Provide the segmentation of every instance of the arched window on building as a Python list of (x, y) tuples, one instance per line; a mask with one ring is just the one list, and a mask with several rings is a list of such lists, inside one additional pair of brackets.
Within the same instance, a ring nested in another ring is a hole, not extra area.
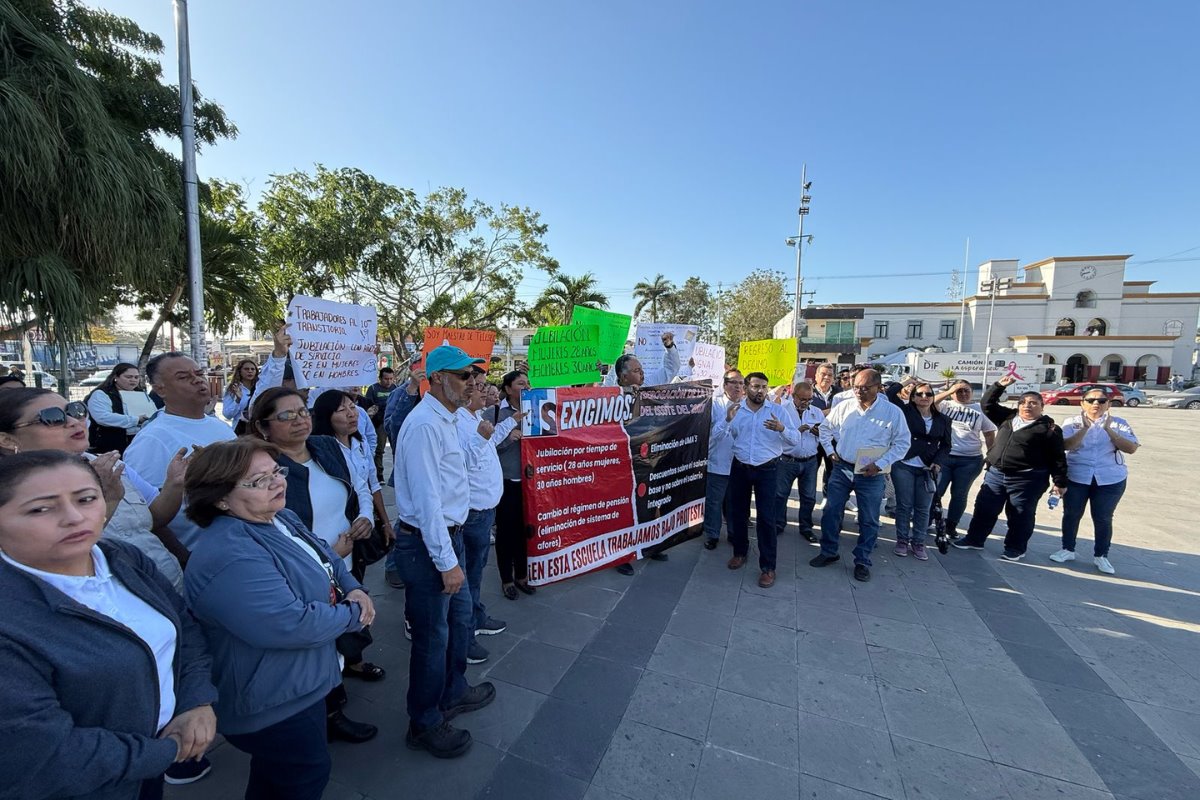
[(1075, 308), (1096, 308), (1096, 296), (1095, 292), (1088, 290), (1084, 290), (1076, 294)]
[(1089, 321), (1085, 330), (1085, 335), (1090, 336), (1105, 336), (1107, 333), (1107, 323), (1102, 319), (1098, 318), (1094, 318)]
[(523, 337), (522, 344), (525, 347), (529, 347), (532, 343), (534, 336), (532, 335), (526, 335)]
[(1058, 321), (1055, 331), (1055, 336), (1074, 336), (1076, 333), (1076, 324), (1074, 320), (1069, 318), (1063, 318)]

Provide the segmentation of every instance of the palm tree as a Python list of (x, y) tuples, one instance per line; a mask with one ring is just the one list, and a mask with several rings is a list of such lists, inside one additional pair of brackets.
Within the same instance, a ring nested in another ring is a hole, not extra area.
[(574, 306), (582, 306), (593, 308), (608, 308), (608, 297), (598, 290), (596, 278), (593, 273), (589, 272), (577, 278), (557, 272), (534, 305), (535, 314), (551, 324), (570, 324)]
[(644, 281), (636, 284), (633, 290), (633, 297), (638, 300), (633, 315), (637, 318), (647, 306), (650, 310), (651, 322), (657, 322), (659, 304), (672, 294), (676, 289), (675, 285), (660, 273), (656, 275), (653, 281), (648, 283)]

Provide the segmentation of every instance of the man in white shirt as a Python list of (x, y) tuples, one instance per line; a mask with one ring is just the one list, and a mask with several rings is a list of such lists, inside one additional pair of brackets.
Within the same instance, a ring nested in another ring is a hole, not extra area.
[(405, 585), (405, 615), (411, 626), (412, 639), (407, 709), (410, 720), (406, 741), (410, 748), (428, 750), (436, 756), (446, 758), (461, 756), (471, 746), (470, 732), (450, 726), (452, 717), (487, 706), (495, 697), (495, 687), (488, 681), (471, 688), (465, 678), (470, 638), (474, 629), (471, 596), (462, 566), (465, 562), (463, 527), (470, 509), (470, 489), (465, 456), (457, 431), (457, 411), (469, 404), (475, 392), (475, 366), (484, 362), (451, 345), (436, 347), (427, 358), (428, 392), (409, 416), (400, 432), (394, 468), (397, 512), (396, 562)]
[(734, 369), (726, 372), (723, 377), (723, 391), (715, 397), (712, 403), (709, 451), (707, 469), (705, 510), (703, 528), (705, 541), (703, 546), (709, 550), (715, 549), (719, 540), (722, 517), (724, 517), (727, 530), (730, 529), (730, 508), (728, 491), (729, 477), (733, 456), (732, 439), (728, 437), (715, 438), (715, 433), (719, 424), (723, 423), (730, 406), (739, 403), (744, 393), (744, 380), (740, 371)]
[[(136, 434), (122, 459), (148, 483), (161, 490), (166, 481), (168, 465), (181, 449), (190, 453), (193, 448), (234, 439), (236, 435), (230, 426), (216, 417), (205, 414), (211, 395), (206, 373), (186, 354), (173, 351), (154, 356), (146, 365), (146, 379), (165, 403), (164, 408)], [(169, 526), (183, 545), (190, 548), (199, 532), (198, 527), (186, 518), (182, 509)]]
[(852, 490), (857, 498), (859, 531), (858, 541), (854, 551), (854, 577), (862, 582), (870, 579), (870, 555), (875, 546), (879, 527), (879, 508), (884, 492), (884, 476), (892, 464), (903, 459), (911, 443), (911, 437), (903, 412), (880, 394), (882, 383), (880, 374), (873, 369), (862, 369), (853, 377), (852, 388), (857, 401), (841, 403), (833, 408), (819, 432), (820, 440), (834, 460), (834, 470), (829, 485), (821, 523), (821, 552), (809, 562), (812, 567), (824, 567), (839, 560), (839, 541), (846, 503)]
[[(835, 383), (835, 370), (833, 364), (827, 362), (820, 365), (815, 369), (813, 387), (812, 406), (826, 415), (832, 410), (834, 395), (838, 392)], [(823, 476), (821, 482), (822, 493), (826, 492), (830, 475), (833, 468), (831, 456), (824, 448), (819, 446), (818, 450)]]
[(746, 563), (749, 547), (748, 532), (751, 492), (755, 498), (760, 573), (759, 586), (767, 589), (774, 585), (776, 566), (776, 512), (778, 488), (777, 465), (785, 447), (799, 445), (799, 434), (779, 405), (769, 402), (767, 395), (769, 384), (766, 374), (756, 372), (746, 375), (746, 397), (739, 403), (729, 405), (724, 421), (716, 427), (713, 435), (718, 442), (728, 436), (733, 441), (729, 489), (731, 510), (729, 539), (735, 551), (728, 564), (729, 569), (739, 569)]
[(966, 381), (958, 381), (946, 391), (938, 394), (935, 399), (939, 411), (951, 420), (952, 426), (952, 444), (949, 460), (940, 470), (933, 500), (934, 505), (941, 504), (946, 488), (950, 488), (950, 500), (945, 519), (946, 531), (952, 541), (959, 538), (956, 528), (964, 513), (970, 488), (983, 469), (983, 453), (993, 445), (997, 427), (984, 413), (979, 403), (970, 402), (974, 391)]
[(814, 394), (812, 385), (805, 380), (794, 384), (790, 403), (786, 401), (781, 404), (791, 426), (797, 429), (800, 441), (797, 445), (784, 448), (778, 468), (778, 495), (776, 511), (776, 525), (777, 535), (782, 535), (787, 525), (787, 505), (793, 483), (799, 483), (799, 507), (798, 526), (800, 535), (813, 545), (819, 541), (813, 531), (812, 513), (815, 506), (817, 469), (820, 463), (818, 433), (825, 420), (824, 413), (811, 405)]

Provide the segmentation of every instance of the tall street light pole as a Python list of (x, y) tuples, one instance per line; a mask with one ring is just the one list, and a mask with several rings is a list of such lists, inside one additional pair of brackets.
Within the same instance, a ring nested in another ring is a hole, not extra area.
[(802, 184), (801, 200), (798, 212), (798, 232), (796, 236), (787, 238), (787, 244), (796, 247), (795, 286), (793, 329), (794, 337), (799, 341), (804, 332), (801, 317), (801, 309), (803, 285), (801, 268), (802, 264), (802, 250), (805, 239), (804, 228), (804, 219), (808, 215), (811, 197), (808, 193), (811, 185), (806, 176), (806, 163), (802, 167), (801, 185)]
[(179, 62), (179, 79), (181, 110), (181, 130), (187, 266), (189, 285), (190, 349), (193, 360), (202, 367), (207, 367), (207, 350), (205, 345), (203, 279), (200, 244), (193, 92), (192, 88), (187, 0), (173, 0)]
[(992, 325), (994, 314), (994, 302), (999, 291), (1008, 289), (1013, 282), (1013, 278), (1001, 278), (993, 277), (980, 283), (980, 292), (990, 295), (989, 314), (984, 363), (982, 377), (982, 386), (986, 391), (988, 368), (990, 364), (991, 347)]

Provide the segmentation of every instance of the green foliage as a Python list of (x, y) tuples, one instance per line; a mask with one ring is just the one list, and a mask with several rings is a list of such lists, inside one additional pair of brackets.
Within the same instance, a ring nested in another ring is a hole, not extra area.
[(772, 338), (775, 323), (792, 308), (786, 297), (785, 278), (782, 273), (761, 269), (753, 272), (736, 285), (725, 297), (723, 305), (724, 316), (721, 343), (725, 348), (727, 363), (737, 363), (740, 342)]
[(532, 325), (559, 325), (570, 324), (573, 310), (576, 305), (590, 308), (603, 309), (607, 308), (609, 303), (607, 296), (599, 291), (594, 273), (588, 272), (576, 279), (557, 271), (528, 314), (527, 319)]
[(695, 276), (690, 276), (682, 286), (665, 297), (662, 301), (662, 321), (698, 325), (700, 340), (712, 342), (715, 336), (716, 305), (710, 290), (710, 285)]
[(641, 315), (644, 309), (649, 308), (651, 322), (659, 321), (659, 307), (675, 290), (675, 285), (660, 273), (651, 282), (643, 281), (636, 284), (633, 290), (633, 296), (637, 301), (633, 316), (638, 319)]

